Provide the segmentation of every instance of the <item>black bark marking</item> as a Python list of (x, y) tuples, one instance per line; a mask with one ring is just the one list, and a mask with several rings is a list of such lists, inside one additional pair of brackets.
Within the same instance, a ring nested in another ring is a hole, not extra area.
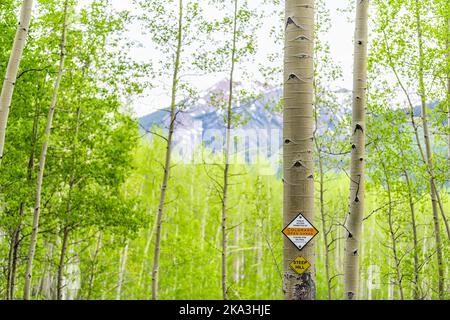
[(301, 282), (299, 283), (294, 286), (293, 299), (296, 300), (308, 300), (312, 299), (315, 295), (315, 284), (309, 272), (307, 272), (297, 277), (297, 280)]
[(353, 149), (356, 149), (356, 145), (354, 144), (353, 143), (351, 148)]
[(303, 35), (301, 35), (297, 37), (293, 40), (303, 41), (310, 40), (309, 38)]
[(297, 75), (296, 75), (292, 73), (291, 73), (288, 78), (288, 81), (294, 79), (300, 80)]
[(301, 53), (294, 56), (300, 59), (311, 58), (311, 56), (307, 54), (303, 53)]
[(362, 158), (358, 159), (362, 162), (364, 159)]
[(354, 293), (352, 292), (348, 292), (347, 295), (350, 300), (353, 299), (354, 295)]
[(358, 194), (359, 194), (361, 179), (361, 175), (359, 175), (359, 179), (357, 183), (357, 187), (358, 185), (356, 192), (355, 202), (358, 203), (359, 201)]
[(303, 167), (303, 165), (300, 160), (296, 160), (298, 161), (295, 161), (294, 166), (295, 167), (300, 168), (298, 167)]
[(308, 176), (308, 179), (314, 179), (314, 176), (311, 174), (312, 175)]
[(353, 253), (354, 257), (355, 256), (358, 254), (358, 250), (354, 250)]
[(303, 27), (302, 27), (294, 21), (292, 17), (288, 17), (286, 24), (286, 28), (291, 24), (292, 24), (299, 28), (304, 29)]
[(356, 124), (354, 132), (355, 134), (357, 130), (360, 130), (361, 132), (365, 132), (364, 131), (361, 125), (357, 124)]
[(291, 143), (292, 141), (289, 139), (285, 139), (284, 143), (286, 144), (286, 145)]
[(348, 237), (349, 239), (353, 238), (353, 237), (352, 233), (348, 232)]

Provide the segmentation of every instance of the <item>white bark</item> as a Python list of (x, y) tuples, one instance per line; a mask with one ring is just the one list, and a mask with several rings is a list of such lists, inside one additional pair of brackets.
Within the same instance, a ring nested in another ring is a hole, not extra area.
[(5, 141), (6, 129), (10, 107), (14, 90), (15, 84), (20, 63), (25, 45), (30, 23), (33, 0), (23, 0), (20, 14), (20, 18), (15, 37), (11, 54), (7, 67), (0, 98), (0, 166), (2, 160)]
[(348, 216), (346, 225), (347, 233), (345, 253), (344, 278), (344, 298), (348, 300), (359, 299), (358, 293), (360, 277), (359, 261), (362, 232), (361, 233), (364, 210), (364, 175), (365, 153), (365, 111), (367, 96), (367, 55), (368, 33), (368, 14), (369, 0), (357, 0), (356, 8), (354, 56), (353, 95), (352, 124), (351, 132), (352, 136), (351, 164), (350, 177), (350, 211)]
[(50, 140), (50, 137), (59, 89), (63, 73), (65, 60), (66, 33), (67, 23), (68, 1), (66, 0), (64, 7), (64, 16), (60, 47), (60, 60), (58, 72), (56, 80), (54, 84), (53, 93), (51, 102), (47, 118), (47, 121), (41, 153), (40, 157), (38, 174), (36, 180), (35, 199), (34, 216), (33, 214), (32, 230), (29, 249), (27, 257), (27, 262), (25, 275), (24, 296), (24, 300), (30, 300), (30, 292), (32, 280), (32, 272), (38, 232), (39, 226), (39, 221), (41, 209), (41, 198), (43, 178), (46, 160), (47, 151)]
[(156, 223), (156, 232), (154, 253), (152, 275), (152, 300), (158, 300), (158, 281), (159, 267), (160, 249), (162, 229), (162, 225), (165, 206), (166, 193), (167, 189), (170, 172), (173, 133), (175, 129), (176, 111), (176, 97), (178, 89), (180, 63), (182, 44), (183, 18), (183, 1), (179, 0), (179, 11), (177, 37), (177, 46), (174, 64), (174, 71), (172, 81), (172, 90), (169, 134), (168, 132), (167, 143), (163, 180), (161, 186), (160, 199)]
[[(314, 124), (313, 113), (314, 41), (314, 0), (286, 0), (285, 7), (285, 45), (284, 68), (284, 99), (283, 122), (283, 138), (284, 144), (283, 153), (284, 193), (283, 220), (285, 226), (290, 222), (300, 213), (312, 223), (314, 219), (314, 185), (313, 138)], [(316, 296), (315, 257), (315, 240), (308, 243), (300, 252), (285, 236), (283, 249), (284, 255), (283, 264), (284, 268), (283, 283), (284, 299), (289, 300), (314, 300)], [(290, 263), (301, 254), (311, 265), (307, 271), (300, 275), (291, 269)]]

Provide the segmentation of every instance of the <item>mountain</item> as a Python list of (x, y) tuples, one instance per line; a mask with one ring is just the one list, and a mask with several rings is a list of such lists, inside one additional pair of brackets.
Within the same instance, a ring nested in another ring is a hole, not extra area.
[[(232, 108), (234, 114), (239, 115), (239, 124), (234, 127), (231, 132), (234, 141), (232, 153), (249, 164), (257, 161), (258, 156), (263, 157), (273, 163), (278, 162), (280, 153), (282, 137), (282, 114), (275, 110), (283, 92), (277, 88), (261, 88), (255, 92), (259, 92), (258, 97), (247, 99)], [(191, 161), (195, 150), (201, 143), (214, 152), (222, 151), (226, 132), (223, 109), (211, 106), (211, 100), (220, 95), (224, 96), (228, 90), (228, 80), (223, 80), (205, 92), (198, 101), (179, 112), (175, 123), (176, 127), (174, 135), (174, 150), (183, 159)], [(169, 109), (161, 109), (140, 118), (139, 120), (142, 131), (147, 131), (155, 127), (159, 127), (167, 131), (170, 118)], [(242, 85), (236, 84), (236, 90), (240, 90)]]
[[(281, 88), (268, 87), (258, 84), (252, 90), (257, 96), (240, 102), (232, 108), (234, 114), (239, 115), (239, 124), (234, 126), (231, 132), (232, 140), (232, 157), (237, 161), (244, 161), (251, 164), (265, 158), (271, 164), (279, 165), (282, 146), (282, 115), (276, 108), (283, 94)], [(175, 125), (176, 127), (173, 140), (174, 152), (181, 159), (187, 162), (203, 161), (205, 159), (195, 159), (195, 152), (201, 144), (216, 153), (224, 149), (224, 138), (226, 133), (224, 108), (216, 107), (212, 105), (211, 101), (215, 101), (214, 97), (221, 96), (225, 102), (229, 84), (228, 80), (222, 80), (209, 89), (205, 91), (195, 103), (182, 103), (187, 106), (178, 113)], [(351, 91), (343, 89), (333, 92), (338, 100), (338, 105), (342, 106), (337, 113), (320, 114), (318, 121), (326, 126), (321, 126), (321, 131), (334, 131), (334, 125), (342, 120), (346, 114), (350, 114), (349, 100)], [(140, 118), (139, 121), (142, 133), (150, 131), (153, 127), (158, 127), (166, 132), (169, 125), (170, 109), (161, 109)], [(421, 106), (414, 106), (414, 117), (421, 117)], [(236, 91), (243, 89), (241, 84), (237, 83), (234, 87)], [(434, 102), (429, 105), (430, 109), (434, 109), (438, 103)], [(153, 138), (152, 134), (148, 134), (149, 139)], [(408, 108), (403, 111), (409, 113)]]

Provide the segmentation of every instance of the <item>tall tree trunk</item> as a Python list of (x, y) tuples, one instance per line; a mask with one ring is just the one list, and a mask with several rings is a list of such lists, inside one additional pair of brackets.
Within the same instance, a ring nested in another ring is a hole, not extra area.
[[(447, 56), (446, 54), (447, 62), (447, 103), (448, 123), (449, 132), (448, 137), (448, 156), (449, 168), (450, 166), (450, 18), (448, 18), (447, 23), (447, 33), (446, 48)], [(449, 7), (448, 11), (450, 11)], [(450, 12), (448, 13), (450, 16)], [(450, 180), (450, 176), (449, 174), (449, 178)]]
[(43, 178), (45, 166), (47, 150), (49, 145), (52, 123), (57, 100), (58, 93), (64, 69), (66, 38), (67, 20), (68, 4), (68, 0), (66, 0), (64, 6), (64, 16), (61, 40), (60, 45), (60, 62), (57, 77), (54, 85), (52, 98), (48, 114), (46, 127), (44, 136), (44, 140), (41, 151), (38, 174), (36, 179), (35, 202), (30, 243), (27, 259), (23, 300), (29, 300), (30, 296), (32, 280), (32, 270), (39, 226), (39, 219), (41, 208), (41, 197)]
[[(12, 260), (8, 270), (7, 285), (7, 299), (14, 299), (15, 285), (18, 256), (18, 253), (20, 245), (20, 235), (22, 228), (24, 213), (26, 206), (26, 201), (22, 201), (20, 205), (19, 214), (19, 221), (17, 226), (13, 234), (11, 246), (11, 256)], [(36, 146), (37, 135), (39, 115), (39, 107), (37, 103), (33, 120), (33, 126), (32, 137), (31, 150), (28, 162), (27, 171), (27, 183), (32, 180), (32, 174), (34, 166), (34, 162)]]
[(40, 265), (41, 270), (40, 271), (39, 285), (34, 288), (30, 289), (33, 294), (39, 296), (41, 299), (48, 300), (54, 299), (54, 293), (53, 286), (54, 280), (53, 276), (52, 267), (49, 262), (53, 260), (54, 256), (54, 248), (55, 248), (53, 239), (49, 240), (47, 238), (43, 245), (44, 249), (46, 252), (44, 259), (45, 263)]
[(329, 243), (328, 234), (325, 213), (325, 207), (324, 192), (325, 194), (324, 185), (324, 178), (323, 161), (320, 148), (317, 144), (317, 139), (316, 141), (316, 145), (318, 153), (319, 171), (319, 189), (320, 195), (319, 200), (321, 217), (323, 237), (324, 237), (324, 245), (325, 265), (327, 288), (328, 300), (332, 300), (332, 293), (330, 271)]
[(90, 269), (89, 278), (88, 291), (87, 296), (87, 300), (91, 300), (92, 293), (94, 286), (94, 281), (96, 273), (96, 267), (98, 256), (100, 252), (102, 239), (102, 232), (98, 232), (98, 235), (95, 248), (93, 257), (91, 261), (92, 261), (92, 268)]
[(17, 227), (13, 231), (11, 238), (8, 259), (7, 282), (7, 287), (6, 300), (13, 300), (14, 298), (15, 284), (17, 265), (18, 252), (20, 244), (20, 233), (21, 233), (24, 214), (24, 210), (25, 204), (22, 202), (19, 209), (19, 221)]
[(5, 141), (6, 130), (9, 112), (20, 62), (28, 33), (30, 23), (33, 0), (23, 0), (21, 8), (20, 17), (12, 49), (6, 71), (0, 97), (0, 166), (2, 161)]
[(63, 282), (64, 274), (65, 262), (65, 258), (68, 247), (69, 229), (69, 227), (70, 226), (66, 225), (63, 230), (63, 238), (61, 248), (57, 274), (56, 296), (57, 300), (62, 300), (63, 298), (63, 291), (64, 287)]
[(236, 47), (237, 27), (237, 21), (238, 1), (236, 0), (234, 2), (233, 38), (232, 43), (230, 76), (229, 87), (229, 92), (227, 108), (225, 152), (225, 163), (223, 179), (222, 209), (222, 291), (223, 299), (228, 300), (227, 276), (228, 278), (227, 269), (227, 202), (229, 182), (229, 172), (230, 166), (229, 162), (231, 142), (232, 114), (233, 90), (233, 83), (235, 64)]
[(159, 264), (160, 250), (161, 236), (162, 220), (164, 212), (166, 193), (170, 170), (172, 147), (172, 143), (176, 117), (176, 98), (178, 86), (178, 75), (180, 66), (180, 62), (182, 43), (183, 19), (183, 0), (179, 0), (179, 13), (177, 37), (177, 43), (176, 54), (174, 64), (174, 70), (172, 82), (171, 103), (170, 120), (169, 131), (168, 135), (163, 180), (161, 186), (161, 192), (156, 224), (156, 233), (154, 254), (152, 276), (152, 299), (157, 301), (158, 295), (158, 280)]
[(406, 170), (404, 170), (404, 173), (407, 185), (408, 191), (408, 198), (410, 209), (411, 219), (411, 223), (413, 234), (414, 258), (414, 299), (417, 300), (420, 298), (419, 273), (419, 259), (418, 254), (419, 254), (417, 230), (416, 220), (415, 213), (415, 208), (413, 200), (412, 193), (411, 184), (409, 176)]
[[(313, 65), (314, 45), (314, 0), (285, 0), (285, 41), (284, 76), (283, 149), (284, 196), (283, 203), (283, 221), (286, 227), (300, 212), (307, 220), (314, 222), (314, 184), (313, 139), (314, 124), (313, 113), (313, 98), (314, 94), (313, 85), (314, 69)], [(315, 240), (311, 241), (302, 249), (301, 254), (311, 265), (301, 276), (290, 268), (290, 263), (300, 255), (298, 249), (288, 239), (284, 237), (283, 251), (284, 255), (283, 266), (284, 271), (283, 282), (284, 299), (289, 300), (314, 300), (316, 296), (315, 255)]]
[(125, 275), (127, 258), (128, 254), (128, 246), (129, 244), (127, 239), (126, 243), (121, 253), (120, 258), (120, 267), (119, 272), (118, 283), (116, 293), (116, 300), (121, 300), (122, 290), (123, 283)]
[(365, 111), (367, 96), (367, 55), (368, 33), (368, 16), (369, 0), (357, 0), (356, 5), (356, 12), (355, 29), (353, 91), (352, 126), (352, 145), (350, 179), (350, 211), (347, 217), (347, 233), (345, 253), (344, 272), (344, 298), (348, 300), (355, 300), (359, 298), (358, 293), (360, 276), (359, 263), (359, 255), (363, 214), (364, 214), (364, 175), (365, 153)]
[[(394, 230), (393, 218), (392, 197), (390, 178), (389, 173), (383, 160), (380, 161), (382, 167), (385, 179), (387, 189), (388, 197), (388, 216), (389, 234), (391, 238), (392, 246), (392, 252), (394, 260), (397, 279), (396, 280), (399, 289), (400, 295), (401, 300), (404, 300), (404, 293), (402, 281), (403, 277), (402, 277), (400, 265), (401, 261), (399, 255), (397, 245), (398, 247), (397, 239), (398, 239), (396, 230)], [(381, 151), (378, 152), (381, 154)]]
[(239, 249), (240, 241), (240, 226), (239, 226), (235, 228), (234, 233), (234, 243), (233, 245), (235, 249), (235, 252), (233, 262), (233, 282), (234, 284), (238, 284), (241, 278), (241, 259), (242, 253), (237, 249)]
[(68, 243), (69, 235), (71, 228), (70, 218), (72, 211), (72, 195), (73, 189), (75, 185), (76, 173), (76, 163), (77, 159), (76, 154), (76, 148), (78, 144), (79, 123), (81, 111), (81, 107), (78, 107), (76, 113), (76, 121), (75, 126), (74, 139), (72, 142), (72, 168), (70, 176), (69, 183), (68, 197), (66, 207), (66, 221), (64, 226), (62, 246), (61, 247), (60, 256), (57, 275), (57, 299), (62, 301), (63, 295), (63, 287), (64, 287), (62, 282), (64, 277), (65, 262), (66, 254), (68, 249), (69, 241)]
[[(152, 225), (154, 226), (149, 226), (147, 233), (146, 243), (144, 248), (143, 257), (147, 258), (150, 247), (151, 241), (152, 243), (153, 236), (155, 232), (155, 228), (156, 224)], [(138, 283), (140, 287), (143, 282), (144, 289), (145, 291), (147, 281), (144, 279), (146, 279), (145, 274), (148, 270), (148, 264), (146, 259), (144, 259), (141, 264), (141, 270), (140, 270), (138, 282)]]
[[(424, 68), (423, 45), (422, 32), (420, 14), (420, 5), (418, 0), (416, 0), (416, 11), (417, 35), (419, 54), (419, 93), (421, 101), (421, 107), (423, 128), (423, 132), (425, 144), (426, 157), (425, 159), (430, 172), (434, 172), (433, 167), (433, 157), (428, 126), (426, 98), (424, 80)], [(432, 204), (434, 227), (436, 246), (436, 255), (438, 270), (438, 291), (439, 299), (443, 299), (444, 291), (444, 273), (443, 268), (442, 245), (440, 234), (440, 227), (437, 198), (437, 188), (435, 179), (433, 173), (430, 177), (430, 193)]]

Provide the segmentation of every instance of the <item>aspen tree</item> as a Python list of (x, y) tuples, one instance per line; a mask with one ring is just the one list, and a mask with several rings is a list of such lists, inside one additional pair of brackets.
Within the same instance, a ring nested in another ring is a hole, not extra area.
[[(7, 282), (7, 299), (13, 300), (14, 298), (17, 266), (19, 249), (20, 245), (20, 236), (23, 225), (23, 221), (25, 213), (26, 202), (24, 201), (20, 203), (19, 216), (19, 221), (17, 226), (14, 230), (10, 246), (10, 260), (8, 265)], [(31, 149), (30, 154), (28, 159), (26, 180), (28, 183), (32, 181), (32, 175), (34, 167), (34, 162), (36, 150), (37, 133), (38, 129), (39, 107), (37, 104), (36, 106), (33, 119), (33, 125), (31, 143)]]
[(126, 270), (126, 266), (128, 255), (128, 251), (129, 243), (127, 238), (124, 248), (120, 254), (120, 263), (118, 282), (116, 290), (116, 300), (121, 300), (122, 292), (122, 288), (124, 280), (124, 278)]
[(50, 137), (54, 114), (56, 106), (59, 89), (64, 69), (66, 45), (67, 20), (69, 0), (65, 0), (64, 7), (64, 14), (62, 32), (60, 46), (60, 58), (58, 72), (54, 85), (52, 99), (48, 113), (46, 127), (44, 135), (44, 141), (42, 146), (38, 170), (38, 174), (36, 180), (35, 199), (35, 203), (32, 226), (32, 230), (29, 249), (28, 251), (25, 275), (24, 295), (23, 296), (24, 300), (29, 300), (31, 291), (32, 279), (32, 272), (38, 233), (41, 208), (41, 197), (44, 171), (45, 167), (47, 151), (50, 140)]
[[(325, 191), (324, 187), (324, 179), (325, 175), (324, 170), (322, 153), (320, 147), (317, 143), (317, 140), (315, 140), (317, 153), (318, 157), (319, 173), (319, 196), (320, 214), (322, 226), (322, 230), (324, 239), (324, 244), (325, 266), (325, 273), (327, 286), (327, 290), (328, 300), (332, 300), (332, 292), (330, 270), (330, 263), (329, 242), (327, 226), (325, 216), (325, 204), (324, 195)], [(316, 122), (316, 128), (317, 126), (317, 121)], [(317, 114), (315, 118), (317, 119)]]
[(360, 244), (362, 237), (361, 233), (364, 210), (364, 174), (365, 152), (365, 113), (367, 94), (367, 56), (368, 34), (368, 16), (369, 0), (356, 0), (356, 13), (354, 47), (353, 101), (352, 114), (352, 125), (351, 129), (352, 139), (352, 143), (350, 173), (350, 211), (346, 223), (347, 235), (345, 252), (344, 275), (344, 298), (348, 300), (358, 299), (358, 293), (360, 273), (359, 268), (359, 256)]
[[(72, 142), (72, 150), (73, 154), (72, 161), (72, 170), (70, 175), (69, 184), (68, 199), (66, 204), (66, 208), (67, 216), (70, 217), (72, 209), (72, 195), (73, 191), (76, 181), (75, 172), (76, 174), (76, 167), (75, 165), (77, 160), (75, 151), (78, 143), (78, 139), (81, 109), (82, 108), (78, 107), (76, 113), (76, 121), (75, 126), (74, 139)], [(68, 245), (71, 228), (70, 224), (67, 220), (63, 228), (63, 237), (60, 254), (57, 275), (57, 299), (62, 301), (63, 295), (63, 276), (65, 265), (65, 261)]]
[[(284, 226), (288, 224), (300, 213), (310, 221), (314, 221), (314, 182), (313, 141), (314, 121), (313, 117), (314, 37), (314, 0), (286, 0), (285, 5), (284, 87), (283, 134), (284, 146), (283, 150), (284, 198), (283, 218)], [(302, 249), (301, 253), (288, 239), (284, 237), (283, 278), (283, 291), (285, 300), (314, 300), (316, 296), (315, 255), (315, 245), (313, 240)], [(290, 268), (290, 263), (300, 255), (303, 256), (312, 266), (300, 275)]]
[[(387, 35), (384, 33), (384, 40), (386, 49), (388, 64), (392, 70), (399, 85), (406, 97), (409, 108), (409, 113), (414, 133), (414, 137), (420, 154), (420, 158), (427, 167), (426, 169), (429, 177), (429, 185), (432, 208), (434, 230), (436, 257), (438, 277), (438, 284), (439, 288), (443, 289), (443, 262), (441, 245), (440, 224), (439, 219), (438, 206), (445, 223), (446, 221), (436, 184), (435, 176), (432, 159), (432, 151), (430, 143), (427, 116), (427, 111), (423, 69), (424, 65), (423, 48), (419, 2), (415, 0), (414, 13), (413, 17), (416, 21), (416, 33), (419, 49), (418, 60), (419, 69), (418, 73), (419, 83), (419, 93), (421, 104), (422, 121), (424, 125), (423, 132), (425, 143), (425, 151), (423, 145), (423, 141), (420, 139), (419, 126), (415, 119), (414, 112), (414, 106), (410, 95), (400, 76), (399, 72), (396, 67), (387, 39)], [(446, 222), (446, 229), (449, 233), (448, 225)], [(448, 234), (450, 238), (450, 233)]]
[[(380, 157), (379, 163), (380, 162), (386, 186), (388, 198), (388, 219), (389, 233), (391, 240), (391, 244), (392, 254), (395, 266), (396, 278), (396, 282), (398, 286), (401, 300), (404, 300), (404, 291), (402, 281), (403, 277), (401, 271), (400, 265), (401, 261), (398, 246), (398, 238), (397, 231), (394, 226), (393, 215), (393, 204), (391, 184), (392, 184), (390, 177), (392, 173), (388, 171), (385, 161)], [(381, 156), (383, 154), (383, 150), (379, 150), (378, 146), (375, 143), (375, 148)]]
[(177, 42), (172, 81), (170, 116), (169, 133), (168, 133), (165, 159), (163, 180), (161, 186), (161, 191), (156, 223), (156, 232), (154, 253), (152, 275), (152, 299), (157, 301), (158, 295), (158, 280), (159, 264), (161, 237), (162, 221), (164, 213), (166, 194), (168, 183), (171, 163), (172, 143), (176, 117), (177, 113), (176, 108), (176, 100), (178, 87), (181, 51), (182, 47), (183, 27), (183, 0), (179, 0), (178, 28), (177, 33)]
[[(447, 122), (448, 120), (447, 126), (449, 130), (448, 136), (448, 140), (447, 144), (448, 148), (448, 153), (447, 153), (449, 165), (450, 167), (450, 17), (447, 20), (447, 29), (446, 50), (446, 56), (447, 62), (446, 64), (447, 70), (446, 74), (447, 76)], [(448, 5), (448, 9), (447, 11), (450, 16), (450, 6), (450, 5)]]
[(222, 295), (224, 300), (228, 300), (228, 295), (227, 278), (228, 276), (227, 267), (227, 200), (229, 183), (229, 179), (230, 155), (232, 119), (233, 88), (233, 83), (235, 66), (236, 58), (235, 60), (236, 50), (237, 26), (238, 0), (234, 0), (234, 10), (233, 29), (231, 55), (230, 77), (229, 84), (229, 93), (228, 97), (226, 122), (225, 163), (223, 177), (222, 209), (222, 287)]
[[(436, 256), (438, 267), (438, 291), (439, 299), (443, 299), (444, 289), (444, 276), (442, 250), (442, 242), (440, 236), (440, 226), (438, 210), (438, 191), (436, 187), (436, 181), (434, 176), (433, 159), (428, 122), (426, 98), (424, 79), (424, 67), (423, 44), (421, 18), (420, 13), (421, 7), (419, 1), (415, 0), (415, 13), (417, 33), (418, 52), (419, 68), (418, 72), (419, 84), (419, 92), (421, 103), (421, 107), (423, 130), (423, 135), (425, 143), (425, 156), (424, 161), (426, 161), (430, 175), (430, 194), (432, 203), (434, 230), (436, 245)], [(441, 212), (443, 214), (442, 209)]]
[(33, 0), (23, 0), (21, 8), (20, 17), (9, 61), (8, 63), (0, 97), (0, 166), (2, 160), (5, 141), (6, 130), (9, 113), (17, 75), (24, 48), (26, 44), (26, 39), (28, 34), (32, 10)]
[(405, 177), (407, 186), (408, 200), (410, 208), (411, 220), (411, 224), (413, 233), (414, 259), (414, 299), (419, 299), (420, 288), (419, 285), (419, 262), (418, 251), (419, 253), (418, 240), (417, 230), (416, 217), (415, 208), (412, 196), (411, 184), (408, 172), (404, 170)]
[(99, 255), (101, 250), (102, 244), (102, 232), (98, 232), (98, 234), (95, 243), (95, 247), (91, 263), (93, 265), (92, 266), (89, 273), (88, 281), (88, 285), (87, 300), (90, 300), (91, 298), (92, 293), (94, 285), (94, 282), (96, 275), (97, 268), (96, 268)]

